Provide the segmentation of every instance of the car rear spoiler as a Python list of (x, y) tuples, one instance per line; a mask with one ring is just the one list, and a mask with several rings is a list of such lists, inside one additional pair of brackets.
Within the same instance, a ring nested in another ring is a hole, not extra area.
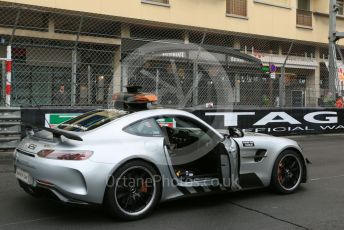
[(59, 129), (45, 127), (43, 126), (36, 125), (29, 123), (22, 122), (21, 125), (27, 127), (34, 128), (47, 131), (52, 133), (54, 137), (58, 137), (58, 138), (62, 136), (66, 137), (68, 139), (79, 141), (83, 141), (83, 139), (81, 137), (70, 132)]

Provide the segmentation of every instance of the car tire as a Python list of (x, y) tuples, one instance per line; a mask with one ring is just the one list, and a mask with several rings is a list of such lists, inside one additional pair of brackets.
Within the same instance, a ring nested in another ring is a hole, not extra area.
[(111, 215), (122, 220), (135, 220), (140, 219), (149, 215), (160, 201), (162, 188), (160, 177), (156, 169), (150, 164), (146, 162), (137, 160), (126, 163), (122, 166), (113, 174), (108, 183), (104, 201), (104, 204)]
[(272, 190), (278, 193), (283, 194), (289, 194), (295, 192), (299, 187), (303, 177), (304, 170), (301, 158), (297, 152), (292, 150), (285, 150), (279, 155), (275, 161), (273, 168), (271, 181), (270, 186)]

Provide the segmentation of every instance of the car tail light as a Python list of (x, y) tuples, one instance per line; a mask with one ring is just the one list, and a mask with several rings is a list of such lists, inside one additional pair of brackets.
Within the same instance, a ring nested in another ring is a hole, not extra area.
[(92, 151), (76, 150), (56, 150), (44, 149), (46, 150), (42, 150), (36, 154), (40, 157), (49, 159), (64, 160), (76, 160), (74, 161), (81, 160), (85, 160), (89, 158), (93, 153)]

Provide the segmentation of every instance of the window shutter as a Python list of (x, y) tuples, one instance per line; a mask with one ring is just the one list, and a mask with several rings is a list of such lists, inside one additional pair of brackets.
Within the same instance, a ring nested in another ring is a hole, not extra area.
[(242, 16), (247, 16), (247, 0), (227, 0), (227, 13), (230, 14)]

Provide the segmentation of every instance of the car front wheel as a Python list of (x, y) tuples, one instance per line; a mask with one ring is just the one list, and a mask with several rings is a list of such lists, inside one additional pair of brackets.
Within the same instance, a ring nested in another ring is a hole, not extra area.
[(303, 171), (303, 166), (302, 161), (299, 155), (295, 151), (291, 150), (286, 150), (281, 153), (277, 158), (275, 162), (272, 174), (271, 183), (271, 188), (275, 191), (279, 193), (286, 194), (292, 193), (299, 188), (301, 182)]
[(160, 200), (162, 187), (159, 179), (157, 170), (151, 165), (142, 161), (132, 161), (121, 166), (113, 175), (109, 182), (105, 198), (105, 204), (112, 215), (124, 220), (134, 220), (142, 218), (150, 214)]

